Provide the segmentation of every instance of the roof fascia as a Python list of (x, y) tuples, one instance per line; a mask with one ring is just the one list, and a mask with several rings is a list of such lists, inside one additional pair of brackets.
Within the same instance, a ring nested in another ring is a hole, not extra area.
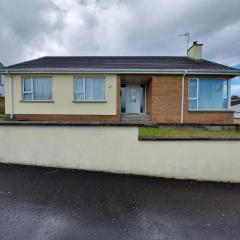
[(240, 76), (240, 70), (217, 70), (195, 69), (160, 69), (162, 70), (156, 69), (99, 69), (77, 68), (40, 68), (16, 69), (7, 68), (3, 69), (0, 69), (0, 72), (5, 73), (11, 73), (15, 74), (20, 73), (92, 73), (97, 74), (104, 73), (125, 74), (123, 73), (130, 74), (184, 74), (187, 72), (188, 75), (192, 74), (203, 75), (233, 75)]

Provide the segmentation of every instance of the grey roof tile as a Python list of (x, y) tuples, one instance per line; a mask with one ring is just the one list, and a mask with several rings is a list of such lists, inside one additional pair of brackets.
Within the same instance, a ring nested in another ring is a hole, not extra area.
[(52, 69), (59, 68), (70, 69), (72, 68), (97, 69), (101, 70), (108, 69), (116, 70), (121, 69), (129, 69), (127, 70), (136, 69), (160, 69), (158, 70), (164, 69), (168, 70), (175, 69), (191, 69), (195, 70), (199, 69), (204, 70), (234, 70), (236, 69), (206, 60), (197, 60), (191, 59), (187, 57), (165, 56), (101, 56), (103, 57), (98, 56), (96, 57), (92, 56), (90, 57), (86, 56), (76, 57), (78, 56), (64, 57), (59, 56), (57, 57), (50, 57), (44, 57), (20, 63), (6, 67), (8, 69), (40, 69), (45, 68)]

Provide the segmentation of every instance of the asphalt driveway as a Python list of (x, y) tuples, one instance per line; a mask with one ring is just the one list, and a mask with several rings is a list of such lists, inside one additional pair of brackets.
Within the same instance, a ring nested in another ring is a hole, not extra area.
[(145, 239), (149, 240), (178, 239), (205, 239), (230, 240), (240, 239), (240, 185), (195, 182), (115, 175), (100, 173), (63, 170), (7, 165), (0, 165), (0, 239), (17, 240), (49, 240), (55, 239), (59, 240), (92, 239), (104, 240), (129, 239)]

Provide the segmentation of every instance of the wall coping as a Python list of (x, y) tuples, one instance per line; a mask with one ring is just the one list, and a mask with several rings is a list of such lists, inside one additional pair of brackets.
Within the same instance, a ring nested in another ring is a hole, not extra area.
[(120, 123), (114, 122), (109, 122), (111, 121), (105, 122), (99, 122), (69, 121), (37, 121), (17, 120), (6, 120), (2, 119), (4, 120), (0, 120), (0, 126), (11, 125), (28, 126), (119, 126), (146, 127), (166, 127), (175, 128), (173, 127), (182, 128), (188, 127), (193, 128), (198, 128), (210, 126), (223, 127), (231, 127), (240, 128), (240, 124), (200, 124), (196, 123), (192, 124), (184, 124), (164, 123), (160, 123), (156, 124), (150, 123), (151, 124), (138, 123), (134, 123), (128, 122), (130, 123), (126, 123), (118, 122)]
[(155, 137), (145, 137), (139, 136), (138, 140), (141, 141), (240, 141), (240, 137), (234, 137), (216, 136), (177, 136), (171, 137), (173, 136)]
[[(139, 124), (133, 123), (125, 123), (103, 122), (71, 122), (49, 121), (26, 121), (6, 120), (0, 120), (0, 126), (54, 126), (60, 126), (64, 127), (68, 126), (72, 127), (77, 126), (99, 127), (103, 126), (108, 127), (159, 127), (159, 124), (158, 126), (154, 125)], [(228, 137), (224, 136), (163, 136), (152, 136), (154, 137), (146, 136), (138, 136), (138, 140), (141, 141), (240, 141), (240, 137), (233, 136)], [(235, 127), (236, 129), (240, 127), (239, 126), (238, 124), (225, 124), (227, 125), (222, 124), (222, 125), (213, 124), (210, 126)], [(166, 125), (165, 123), (165, 127), (171, 126), (172, 127), (177, 125), (175, 124), (170, 124)], [(200, 125), (190, 125), (193, 127), (199, 127)], [(178, 127), (183, 127), (185, 126), (179, 124)], [(201, 125), (202, 127), (207, 125)], [(190, 126), (189, 124), (186, 126)], [(163, 124), (160, 125), (163, 126)]]
[(149, 127), (153, 125), (140, 124), (132, 123), (125, 123), (105, 122), (91, 122), (63, 121), (35, 121), (7, 120), (0, 120), (0, 126), (114, 126), (133, 127), (144, 127), (148, 126)]

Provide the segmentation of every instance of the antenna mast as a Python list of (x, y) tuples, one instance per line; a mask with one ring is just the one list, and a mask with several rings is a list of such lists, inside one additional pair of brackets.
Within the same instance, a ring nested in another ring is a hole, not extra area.
[(181, 34), (180, 33), (179, 37), (185, 37), (187, 46), (187, 52), (189, 48), (190, 34), (188, 31), (187, 33)]

